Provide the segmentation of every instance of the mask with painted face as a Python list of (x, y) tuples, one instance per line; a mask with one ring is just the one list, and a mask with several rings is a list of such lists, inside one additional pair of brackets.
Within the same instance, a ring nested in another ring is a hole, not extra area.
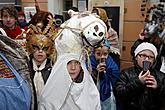
[(26, 32), (26, 49), (29, 55), (34, 53), (34, 52), (38, 50), (42, 50), (45, 51), (46, 55), (47, 53), (48, 58), (49, 58), (54, 62), (56, 59), (56, 54), (54, 40), (52, 33), (48, 31), (48, 33), (44, 33), (45, 31), (42, 32), (39, 27), (40, 26), (36, 25), (38, 26), (30, 25), (28, 30)]

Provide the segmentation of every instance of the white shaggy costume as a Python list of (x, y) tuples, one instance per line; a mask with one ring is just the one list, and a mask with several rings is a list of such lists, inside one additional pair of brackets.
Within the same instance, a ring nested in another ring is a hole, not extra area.
[[(82, 55), (83, 51), (83, 44), (87, 45), (86, 44), (83, 40), (81, 35), (83, 32), (83, 34), (90, 45), (94, 45), (102, 41), (102, 40), (106, 33), (106, 27), (103, 21), (102, 21), (98, 18), (97, 18), (92, 15), (87, 16), (85, 13), (84, 17), (79, 16), (81, 15), (74, 16), (68, 21), (60, 26), (64, 29), (59, 34), (55, 41), (57, 52), (57, 60), (55, 64), (52, 69), (52, 71), (43, 90), (41, 94), (41, 98), (39, 100), (39, 110), (101, 110), (99, 93), (95, 85), (91, 76), (86, 68), (85, 60), (84, 60)], [(71, 78), (67, 69), (67, 63), (72, 60), (78, 60), (81, 64), (84, 73), (82, 82), (78, 83), (73, 82)]]

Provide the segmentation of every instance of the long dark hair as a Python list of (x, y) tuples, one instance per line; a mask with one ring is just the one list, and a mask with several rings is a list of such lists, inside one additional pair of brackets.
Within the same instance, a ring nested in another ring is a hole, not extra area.
[(29, 22), (29, 24), (32, 24), (36, 26), (37, 23), (43, 23), (42, 32), (44, 29), (47, 25), (49, 21), (48, 18), (48, 17), (50, 14), (53, 19), (53, 17), (52, 13), (44, 11), (40, 11), (38, 12), (33, 16)]

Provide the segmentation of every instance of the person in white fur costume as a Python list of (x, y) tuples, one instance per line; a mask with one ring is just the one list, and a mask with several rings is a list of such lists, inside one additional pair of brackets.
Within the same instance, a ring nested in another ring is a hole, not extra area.
[(106, 33), (106, 26), (103, 21), (93, 15), (88, 13), (82, 14), (82, 15), (78, 13), (79, 14), (75, 15), (70, 19), (63, 24), (61, 25), (62, 31), (58, 34), (56, 39), (55, 40), (56, 47), (57, 51), (57, 60), (55, 64), (52, 69), (52, 71), (43, 90), (41, 94), (41, 98), (39, 100), (39, 110), (101, 110), (99, 93), (97, 89), (89, 72), (86, 67), (83, 51), (85, 46), (88, 45), (93, 46), (99, 43), (103, 40)]

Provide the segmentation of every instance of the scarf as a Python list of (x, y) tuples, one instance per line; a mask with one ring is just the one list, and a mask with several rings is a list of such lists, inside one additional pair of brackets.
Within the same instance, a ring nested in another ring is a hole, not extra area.
[(33, 69), (35, 72), (34, 79), (33, 79), (36, 90), (37, 97), (38, 96), (40, 96), (43, 88), (44, 86), (44, 81), (42, 75), (41, 70), (44, 69), (47, 61), (47, 58), (40, 66), (40, 67), (37, 66), (35, 61), (34, 60), (33, 58), (32, 60), (33, 65)]
[(11, 29), (5, 28), (3, 28), (7, 34), (7, 36), (13, 39), (14, 39), (19, 35), (23, 32), (22, 31), (20, 27), (18, 26), (14, 27), (16, 28), (9, 30)]

